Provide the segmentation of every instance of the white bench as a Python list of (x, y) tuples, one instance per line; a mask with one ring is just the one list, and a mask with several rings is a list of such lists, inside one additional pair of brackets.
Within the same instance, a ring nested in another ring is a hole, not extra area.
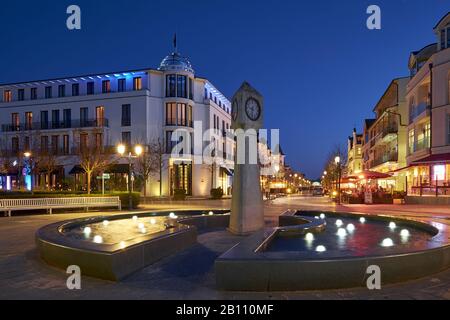
[(121, 202), (119, 197), (69, 197), (67, 198), (43, 198), (21, 199), (0, 199), (0, 211), (4, 211), (6, 216), (7, 214), (10, 218), (12, 211), (46, 209), (49, 214), (52, 214), (52, 209), (71, 208), (83, 208), (87, 211), (89, 208), (110, 207), (116, 207), (121, 211)]

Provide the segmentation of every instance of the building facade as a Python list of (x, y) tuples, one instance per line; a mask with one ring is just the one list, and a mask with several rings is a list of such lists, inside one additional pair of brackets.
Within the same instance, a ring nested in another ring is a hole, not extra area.
[[(209, 196), (211, 188), (222, 187), (226, 195), (231, 192), (233, 157), (232, 139), (226, 138), (231, 124), (231, 103), (209, 80), (196, 76), (190, 61), (176, 51), (164, 58), (158, 68), (116, 72), (0, 85), (0, 108), (2, 167), (9, 163), (7, 170), (2, 170), (2, 189), (24, 188), (28, 174), (23, 169), (24, 154), (30, 150), (49, 153), (56, 156), (58, 169), (48, 175), (32, 177), (33, 187), (42, 186), (56, 188), (62, 179), (79, 174), (77, 153), (82, 145), (92, 139), (102, 148), (114, 150), (118, 144), (123, 143), (131, 150), (133, 145), (144, 145), (159, 142), (164, 148), (161, 174), (155, 174), (146, 182), (149, 196), (171, 196), (177, 188), (184, 190), (188, 196)], [(191, 148), (190, 152), (184, 152), (182, 157), (173, 157), (174, 146), (186, 135), (192, 140), (199, 139), (201, 146)], [(211, 139), (214, 146), (209, 158), (221, 158), (220, 162), (210, 164), (194, 163), (194, 155), (202, 156), (203, 149)], [(203, 133), (213, 129), (206, 140), (194, 136), (194, 126)], [(127, 160), (113, 155), (117, 164), (128, 164)], [(223, 137), (215, 141), (215, 137)]]
[(362, 153), (363, 139), (363, 135), (357, 133), (356, 129), (354, 129), (351, 137), (348, 138), (347, 155), (346, 175), (351, 176), (360, 173), (363, 169), (363, 157)]
[(450, 12), (439, 21), (434, 30), (437, 39), (437, 43), (429, 45), (418, 51), (411, 53), (409, 61), (409, 67), (411, 74), (411, 79), (408, 84), (406, 97), (409, 108), (408, 139), (407, 166), (406, 173), (408, 180), (408, 195), (450, 195), (449, 185), (450, 181)]

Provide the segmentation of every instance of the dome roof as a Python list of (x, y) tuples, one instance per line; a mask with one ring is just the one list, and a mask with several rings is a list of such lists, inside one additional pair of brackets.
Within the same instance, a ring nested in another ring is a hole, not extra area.
[(165, 57), (162, 61), (158, 70), (163, 71), (185, 71), (189, 72), (194, 73), (191, 63), (188, 58), (181, 56), (178, 52), (174, 52)]

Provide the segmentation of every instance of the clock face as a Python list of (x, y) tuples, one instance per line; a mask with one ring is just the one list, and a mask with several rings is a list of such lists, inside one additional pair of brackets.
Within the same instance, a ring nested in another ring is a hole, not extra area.
[(232, 106), (231, 115), (234, 121), (235, 120), (237, 119), (238, 112), (238, 108), (237, 101), (233, 101)]
[(248, 118), (254, 121), (258, 120), (260, 116), (261, 110), (260, 106), (258, 102), (258, 101), (253, 98), (249, 98), (246, 103), (245, 109), (247, 114)]

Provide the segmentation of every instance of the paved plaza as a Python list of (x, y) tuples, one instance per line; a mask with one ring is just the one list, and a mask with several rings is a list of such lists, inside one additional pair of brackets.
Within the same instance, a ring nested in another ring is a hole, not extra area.
[[(252, 292), (222, 292), (215, 289), (214, 262), (217, 257), (240, 241), (241, 237), (231, 235), (226, 230), (211, 230), (198, 236), (198, 244), (173, 256), (164, 259), (134, 274), (121, 282), (117, 283), (86, 277), (82, 277), (82, 289), (71, 291), (66, 288), (67, 274), (62, 270), (50, 267), (39, 259), (34, 242), (34, 233), (40, 227), (58, 221), (101, 214), (117, 214), (117, 212), (103, 213), (93, 212), (46, 215), (26, 215), (0, 218), (0, 295), (0, 299), (228, 299), (450, 299), (450, 270), (425, 278), (400, 284), (386, 286), (377, 292), (362, 288), (321, 291), (256, 293)], [(349, 205), (337, 206), (325, 198), (317, 198), (294, 196), (265, 203), (265, 215), (267, 225), (272, 226), (276, 224), (279, 214), (288, 209), (357, 212), (372, 214), (389, 214), (401, 217), (420, 219), (426, 221), (432, 218), (446, 224), (450, 224), (450, 207), (403, 205)], [(211, 209), (230, 208), (230, 199), (217, 201), (207, 200), (193, 200), (186, 202), (162, 203), (155, 202), (146, 204), (144, 210)]]

